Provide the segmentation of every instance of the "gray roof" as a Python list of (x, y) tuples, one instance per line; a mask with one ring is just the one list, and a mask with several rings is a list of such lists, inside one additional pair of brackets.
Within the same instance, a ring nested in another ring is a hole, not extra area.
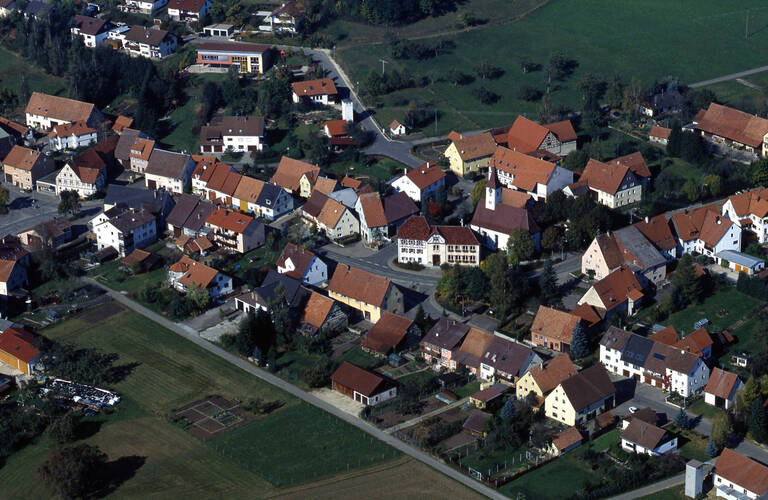
[(353, 188), (345, 188), (340, 190), (332, 192), (328, 196), (333, 199), (341, 203), (348, 208), (354, 210), (354, 208), (358, 198), (357, 194)]
[(440, 319), (427, 334), (423, 339), (421, 343), (428, 343), (442, 348), (451, 350), (458, 346), (470, 330), (469, 326), (447, 317), (441, 317)]
[(122, 213), (110, 219), (109, 222), (115, 227), (122, 232), (129, 232), (155, 220), (155, 217), (147, 211), (143, 210), (134, 211), (130, 210)]
[(151, 46), (158, 46), (169, 36), (169, 32), (161, 29), (149, 28), (142, 26), (132, 26), (124, 35), (126, 40), (141, 43), (147, 44)]
[(155, 214), (162, 212), (168, 202), (172, 207), (174, 204), (171, 194), (164, 190), (150, 190), (142, 188), (131, 187), (113, 184), (108, 184), (104, 201), (104, 205), (110, 205), (125, 204), (126, 206), (135, 210), (145, 209)]
[(742, 266), (753, 268), (759, 264), (765, 262), (764, 260), (745, 253), (732, 250), (724, 250), (716, 254), (717, 257)]
[(159, 149), (155, 149), (151, 155), (145, 173), (175, 179), (181, 179), (188, 164), (191, 160), (190, 155), (186, 154), (167, 151)]
[(638, 262), (632, 262), (630, 256), (624, 255), (625, 260), (629, 265), (634, 264), (644, 269), (647, 269), (666, 264), (666, 259), (642, 233), (636, 226), (628, 226), (613, 232), (620, 241), (636, 258)]
[(182, 194), (174, 207), (166, 218), (166, 222), (176, 227), (188, 229), (197, 232), (203, 227), (207, 218), (214, 211), (214, 205), (208, 201), (202, 200), (190, 194)]
[(128, 161), (130, 158), (130, 152), (136, 138), (142, 138), (149, 139), (150, 137), (145, 133), (135, 129), (125, 128), (121, 134), (115, 149), (114, 155), (117, 160), (124, 161)]
[(274, 207), (280, 194), (284, 191), (283, 188), (277, 185), (269, 183), (265, 183), (262, 188), (257, 199), (256, 204), (260, 206)]
[(418, 208), (405, 192), (399, 192), (386, 197), (382, 198), (382, 202), (387, 223), (392, 224), (419, 212)]

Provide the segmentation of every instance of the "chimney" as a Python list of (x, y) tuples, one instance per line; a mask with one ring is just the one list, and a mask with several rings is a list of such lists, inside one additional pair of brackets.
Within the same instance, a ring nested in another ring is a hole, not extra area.
[(427, 169), (431, 168), (430, 167), (430, 164), (428, 160), (426, 164)]
[(646, 224), (649, 223), (649, 218), (647, 215), (644, 219)]

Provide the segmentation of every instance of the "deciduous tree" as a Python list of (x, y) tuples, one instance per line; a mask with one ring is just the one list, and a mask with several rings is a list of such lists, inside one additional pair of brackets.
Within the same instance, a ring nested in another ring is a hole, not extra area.
[(52, 492), (64, 498), (77, 498), (84, 497), (93, 492), (99, 485), (97, 479), (108, 458), (98, 447), (84, 444), (71, 447), (56, 447), (49, 454), (47, 460), (37, 469), (41, 479)]
[(506, 249), (508, 261), (512, 265), (516, 265), (523, 261), (529, 260), (533, 257), (535, 250), (534, 242), (530, 234), (527, 230), (520, 228), (515, 228), (510, 234), (508, 240)]

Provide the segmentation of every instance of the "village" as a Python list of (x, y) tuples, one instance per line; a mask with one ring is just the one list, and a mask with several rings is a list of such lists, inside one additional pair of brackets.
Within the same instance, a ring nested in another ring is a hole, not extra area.
[[(223, 448), (248, 470), (255, 445), (249, 433), (281, 430), (280, 414), (317, 415), (346, 426), (337, 433), (370, 445), (370, 458), (356, 441), (341, 452), (340, 465), (372, 466), (401, 453), (481, 495), (502, 498), (638, 498), (666, 492), (665, 498), (758, 498), (768, 493), (768, 343), (763, 326), (768, 313), (768, 119), (721, 103), (676, 81), (659, 82), (613, 107), (595, 85), (584, 91), (594, 106), (546, 121), (521, 114), (495, 127), (432, 136), (409, 115), (382, 124), (365, 104), (370, 98), (334, 59), (334, 51), (243, 41), (232, 24), (213, 22), (209, 0), (171, 0), (121, 4), (120, 12), (153, 17), (161, 8), (173, 20), (146, 26), (110, 20), (95, 6), (66, 20), (76, 62), (89, 49), (101, 57), (150, 64), (185, 53), (181, 70), (156, 76), (167, 88), (216, 75), (202, 86), (191, 145), (171, 139), (163, 112), (145, 111), (163, 100), (145, 79), (136, 106), (107, 106), (44, 91), (32, 82), (0, 115), (0, 392), (4, 431), (15, 439), (0, 451), (9, 464), (46, 431), (59, 443), (39, 474), (48, 483), (67, 446), (100, 434), (76, 437), (84, 422), (115, 422), (154, 396), (136, 390), (139, 379), (161, 384), (166, 363), (175, 367), (172, 381), (209, 376), (214, 362), (195, 351), (188, 357), (201, 363), (176, 366), (167, 351), (193, 348), (267, 388), (233, 389), (225, 377), (185, 390), (150, 410), (220, 454)], [(262, 35), (297, 35), (305, 18), (295, 2), (260, 12)], [(35, 23), (49, 16), (50, 3), (0, 1), (0, 23)], [(279, 489), (298, 469), (282, 469), (258, 477)], [(310, 479), (331, 478), (341, 471), (324, 465)], [(551, 473), (576, 479), (552, 483)], [(326, 461), (318, 450), (309, 463)]]

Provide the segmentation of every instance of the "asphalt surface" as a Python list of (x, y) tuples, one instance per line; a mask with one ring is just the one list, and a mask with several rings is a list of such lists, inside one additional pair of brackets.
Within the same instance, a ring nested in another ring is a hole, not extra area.
[(250, 363), (201, 338), (195, 331), (173, 322), (135, 302), (119, 292), (115, 291), (92, 279), (86, 278), (88, 282), (103, 289), (118, 302), (199, 346), (209, 352), (272, 385), (354, 426), (432, 468), (461, 483), (480, 494), (490, 498), (499, 499), (507, 498), (493, 489), (475, 481), (429, 455), (404, 443), (381, 430), (329, 404), (270, 373), (261, 369)]
[[(33, 192), (25, 193), (10, 185), (4, 184), (5, 188), (9, 190), (11, 200), (8, 213), (0, 216), (0, 236), (11, 233), (15, 234), (59, 215), (58, 210), (59, 199), (55, 194)], [(103, 204), (102, 200), (93, 200), (91, 201), (81, 201), (81, 214), (79, 218), (84, 221), (95, 216), (100, 211)]]
[(762, 66), (756, 68), (726, 75), (719, 77), (690, 84), (688, 86), (692, 88), (696, 88), (710, 85), (737, 79), (754, 74), (763, 72), (768, 71), (768, 66)]

